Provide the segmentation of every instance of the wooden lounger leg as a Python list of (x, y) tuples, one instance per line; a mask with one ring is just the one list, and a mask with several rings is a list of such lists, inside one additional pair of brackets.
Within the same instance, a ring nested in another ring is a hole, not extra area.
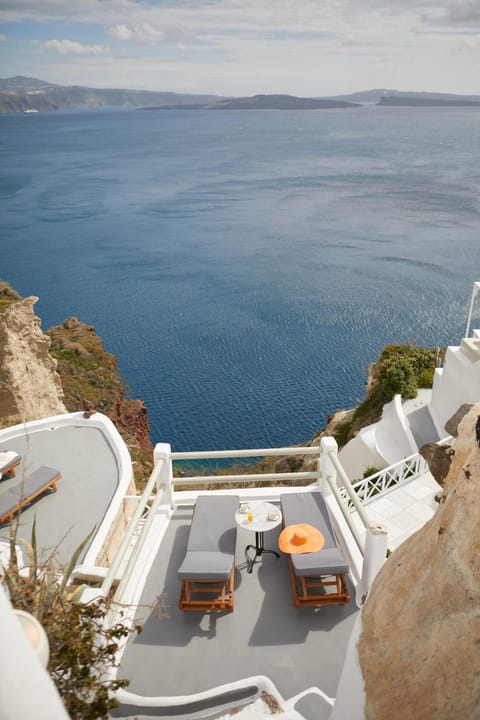
[[(350, 600), (345, 574), (337, 574), (329, 576), (318, 576), (314, 577), (308, 576), (296, 576), (290, 557), (289, 564), (293, 590), (293, 598), (295, 607), (306, 606), (313, 606), (337, 604), (347, 604)], [(334, 587), (333, 593), (328, 591)]]
[(228, 580), (182, 580), (181, 585), (179, 603), (179, 609), (186, 611), (190, 610), (207, 611), (213, 610), (222, 611), (233, 611), (234, 605), (234, 569), (233, 569)]

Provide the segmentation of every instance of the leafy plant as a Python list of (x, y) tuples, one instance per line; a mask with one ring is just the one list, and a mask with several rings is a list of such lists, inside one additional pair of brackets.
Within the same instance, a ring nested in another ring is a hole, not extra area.
[(387, 402), (392, 400), (395, 394), (400, 394), (404, 399), (415, 398), (417, 391), (417, 387), (414, 368), (408, 357), (401, 356), (391, 361), (382, 374), (381, 383), (382, 393)]
[(375, 466), (370, 466), (365, 469), (363, 473), (363, 479), (365, 479), (380, 472), (380, 468), (374, 467)]
[(376, 362), (372, 367), (369, 379), (367, 397), (356, 408), (351, 420), (338, 426), (335, 432), (335, 438), (341, 448), (364, 427), (378, 421), (381, 416), (384, 404), (392, 399), (395, 394), (401, 394), (403, 399), (415, 397), (419, 387), (427, 388), (432, 386), (435, 368), (437, 361), (443, 354), (443, 350), (438, 348), (432, 349), (417, 347), (410, 342), (402, 345), (396, 344), (387, 345)]
[[(56, 564), (54, 551), (44, 561), (39, 556), (36, 534), (36, 524), (34, 519), (30, 543), (16, 537), (16, 525), (10, 535), (10, 560), (2, 579), (8, 590), (13, 607), (27, 611), (36, 617), (45, 629), (50, 644), (50, 655), (48, 670), (72, 720), (95, 720), (109, 717), (109, 711), (119, 705), (110, 693), (128, 685), (130, 681), (111, 679), (111, 669), (117, 665), (115, 660), (120, 641), (133, 631), (120, 622), (111, 627), (105, 626), (105, 619), (108, 609), (106, 600), (102, 598), (86, 604), (79, 601), (84, 586), (74, 588), (69, 585), (72, 573), (80, 555), (93, 534), (94, 529), (76, 549), (64, 571)], [(19, 567), (16, 542), (22, 546), (28, 559), (26, 568)]]

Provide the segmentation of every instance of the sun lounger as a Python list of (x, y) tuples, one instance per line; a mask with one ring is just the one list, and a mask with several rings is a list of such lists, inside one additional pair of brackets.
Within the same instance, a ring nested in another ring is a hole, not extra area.
[(320, 491), (308, 491), (299, 493), (284, 494), (280, 497), (284, 526), (306, 523), (317, 529), (323, 534), (325, 542), (323, 548), (315, 552), (289, 554), (289, 563), (293, 588), (294, 602), (295, 606), (349, 603), (350, 598), (345, 577), (349, 567), (336, 541), (325, 501)]
[(7, 474), (11, 477), (15, 477), (15, 468), (20, 464), (21, 460), (21, 456), (14, 451), (7, 451), (3, 452), (0, 452), (0, 479), (5, 478)]
[(57, 489), (56, 483), (61, 479), (61, 475), (59, 471), (53, 468), (46, 466), (41, 466), (16, 485), (0, 495), (0, 523), (7, 521), (12, 521), (15, 514), (37, 497), (49, 489), (55, 492)]
[(181, 583), (179, 606), (180, 610), (224, 610), (233, 611), (234, 599), (234, 568), (236, 533), (235, 514), (239, 505), (239, 498), (231, 495), (201, 496), (197, 498), (189, 534), (186, 555), (177, 573)]

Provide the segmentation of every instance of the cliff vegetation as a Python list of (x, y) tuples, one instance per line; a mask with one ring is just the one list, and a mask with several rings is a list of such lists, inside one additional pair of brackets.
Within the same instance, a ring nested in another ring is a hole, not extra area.
[(115, 424), (126, 443), (132, 459), (136, 484), (141, 488), (153, 469), (153, 448), (150, 440), (147, 412), (143, 401), (128, 398), (126, 385), (120, 378), (115, 357), (106, 351), (94, 328), (81, 322), (76, 318), (69, 318), (61, 325), (42, 333), (39, 319), (32, 310), (38, 298), (32, 297), (23, 299), (5, 282), (0, 282), (0, 428), (61, 413), (81, 411), (87, 406), (106, 414)]

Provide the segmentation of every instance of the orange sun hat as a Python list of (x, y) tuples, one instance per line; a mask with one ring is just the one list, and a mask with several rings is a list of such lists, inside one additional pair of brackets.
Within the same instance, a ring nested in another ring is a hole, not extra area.
[(320, 531), (308, 524), (301, 523), (299, 524), (291, 525), (284, 528), (280, 534), (278, 542), (280, 550), (285, 553), (292, 554), (311, 552), (317, 551), (323, 548), (325, 541), (324, 537)]

